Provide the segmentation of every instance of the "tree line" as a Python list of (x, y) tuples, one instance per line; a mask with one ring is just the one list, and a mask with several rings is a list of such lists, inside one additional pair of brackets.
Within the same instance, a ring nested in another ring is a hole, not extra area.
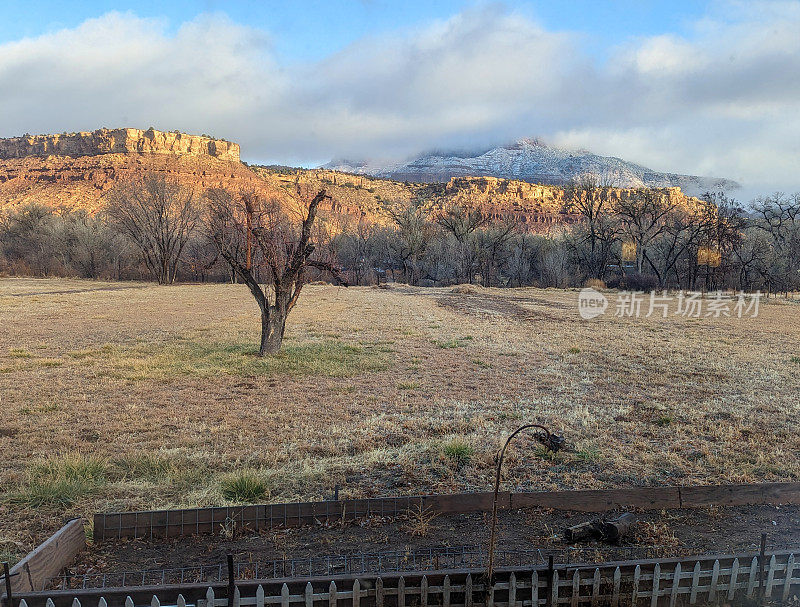
[[(623, 198), (611, 187), (594, 178), (583, 178), (565, 187), (562, 214), (580, 219), (542, 234), (529, 233), (516, 217), (497, 218), (479, 206), (440, 205), (428, 200), (384, 203), (381, 221), (324, 214), (321, 198), (313, 206), (316, 221), (303, 227), (317, 192), (298, 186), (288, 199), (266, 199), (251, 192), (211, 190), (201, 194), (162, 177), (149, 176), (111, 190), (104, 210), (96, 215), (34, 204), (13, 208), (0, 215), (0, 270), (9, 274), (74, 276), (116, 279), (152, 279), (165, 284), (177, 281), (240, 281), (246, 284), (298, 284), (324, 276), (360, 286), (390, 280), (425, 286), (469, 283), (505, 287), (529, 286), (568, 287), (590, 283), (630, 289), (728, 289), (784, 294), (800, 289), (800, 195), (773, 194), (743, 206), (721, 194), (707, 194), (696, 204), (688, 204), (657, 189), (643, 189)], [(302, 270), (290, 281), (284, 274), (304, 237)], [(287, 307), (297, 300), (293, 293), (281, 294)]]

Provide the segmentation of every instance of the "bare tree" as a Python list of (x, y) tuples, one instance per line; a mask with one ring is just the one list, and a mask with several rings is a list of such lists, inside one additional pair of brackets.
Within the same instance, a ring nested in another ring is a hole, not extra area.
[(391, 203), (385, 206), (384, 210), (394, 223), (396, 230), (389, 244), (390, 249), (400, 262), (404, 279), (411, 284), (417, 284), (420, 278), (422, 259), (433, 237), (433, 225), (427, 221), (428, 209), (421, 201), (413, 201), (408, 203)]
[(677, 206), (677, 199), (672, 199), (664, 191), (647, 188), (637, 189), (631, 196), (622, 197), (614, 203), (614, 209), (622, 224), (623, 233), (636, 245), (636, 271), (641, 275), (645, 261), (655, 270), (655, 264), (648, 256), (648, 249), (667, 229), (669, 216)]
[(259, 351), (260, 356), (278, 352), (283, 340), (287, 317), (295, 305), (308, 278), (308, 268), (312, 267), (327, 271), (344, 284), (337, 269), (317, 252), (319, 237), (315, 237), (314, 228), (320, 203), (329, 197), (323, 189), (310, 199), (298, 192), (298, 197), (288, 201), (275, 198), (266, 199), (253, 192), (232, 193), (224, 189), (214, 189), (205, 193), (208, 201), (207, 233), (221, 255), (248, 287), (259, 306), (261, 313), (261, 339)]
[(489, 218), (478, 205), (471, 204), (467, 207), (456, 202), (445, 207), (436, 220), (445, 232), (451, 235), (455, 242), (452, 252), (456, 269), (456, 281), (462, 283), (472, 283), (474, 275), (478, 265), (479, 250), (478, 243), (474, 237), (476, 230), (487, 223)]
[(569, 242), (579, 264), (585, 268), (589, 278), (603, 279), (612, 256), (613, 248), (619, 237), (620, 228), (618, 218), (614, 213), (613, 204), (614, 190), (610, 182), (601, 179), (593, 175), (584, 175), (566, 186), (564, 194), (564, 213), (579, 215), (581, 220), (571, 231)]
[(194, 193), (177, 182), (158, 175), (147, 175), (142, 178), (121, 184), (110, 192), (107, 203), (106, 212), (113, 227), (131, 241), (139, 250), (149, 272), (161, 284), (170, 284), (174, 282), (183, 250), (199, 219), (200, 209)]

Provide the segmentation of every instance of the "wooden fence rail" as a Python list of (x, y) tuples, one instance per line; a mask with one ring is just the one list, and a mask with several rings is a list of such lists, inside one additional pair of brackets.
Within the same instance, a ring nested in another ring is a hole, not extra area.
[(763, 568), (756, 557), (741, 558), (733, 556), (599, 564), (586, 566), (549, 569), (537, 568), (500, 571), (492, 588), (486, 588), (484, 576), (477, 572), (437, 572), (370, 577), (302, 580), (235, 586), (232, 598), (224, 586), (175, 589), (163, 588), (148, 594), (140, 592), (134, 596), (115, 594), (108, 588), (101, 594), (84, 594), (79, 598), (71, 593), (29, 593), (12, 607), (161, 607), (263, 607), (269, 605), (288, 607), (531, 607), (568, 605), (572, 607), (609, 605), (613, 607), (665, 606), (729, 603), (747, 599), (760, 602), (786, 602), (800, 595), (800, 563), (794, 554), (769, 554)]
[[(330, 501), (137, 512), (98, 513), (94, 517), (94, 539), (98, 541), (109, 539), (171, 537), (218, 532), (224, 528), (257, 530), (296, 527), (339, 520), (354, 520), (370, 517), (390, 517), (406, 513), (415, 507), (442, 514), (490, 511), (492, 506), (492, 493), (468, 493), (463, 494), (395, 497)], [(800, 482), (686, 487), (646, 487), (621, 489), (516, 493), (500, 492), (498, 504), (500, 509), (539, 507), (590, 512), (601, 512), (618, 508), (665, 509), (687, 507), (777, 504), (800, 504)]]

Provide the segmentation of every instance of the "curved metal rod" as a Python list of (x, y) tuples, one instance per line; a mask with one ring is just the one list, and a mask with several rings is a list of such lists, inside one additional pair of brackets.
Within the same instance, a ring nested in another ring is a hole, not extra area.
[(556, 445), (553, 440), (554, 437), (547, 428), (539, 424), (527, 424), (520, 427), (509, 436), (500, 452), (497, 465), (493, 500), (491, 526), (488, 555), (488, 565), (487, 569), (488, 579), (488, 583), (487, 588), (491, 588), (494, 572), (494, 561), (495, 539), (497, 519), (497, 505), (502, 465), (507, 447), (513, 438), (522, 431), (531, 428), (537, 428), (543, 430), (546, 435), (539, 441), (544, 444), (547, 449), (555, 451), (560, 447), (560, 443), (563, 439)]

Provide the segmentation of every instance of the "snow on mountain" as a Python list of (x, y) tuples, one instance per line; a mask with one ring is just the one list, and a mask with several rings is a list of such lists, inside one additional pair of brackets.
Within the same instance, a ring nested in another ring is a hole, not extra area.
[(569, 150), (545, 144), (535, 139), (522, 139), (513, 144), (473, 154), (436, 152), (425, 154), (406, 162), (397, 163), (376, 161), (355, 162), (344, 160), (334, 160), (321, 168), (411, 182), (447, 182), (451, 177), (468, 176), (489, 176), (560, 185), (582, 175), (593, 174), (618, 187), (679, 187), (688, 195), (700, 195), (709, 191), (729, 191), (739, 188), (739, 184), (731, 180), (660, 172), (614, 157), (599, 156), (584, 150)]

